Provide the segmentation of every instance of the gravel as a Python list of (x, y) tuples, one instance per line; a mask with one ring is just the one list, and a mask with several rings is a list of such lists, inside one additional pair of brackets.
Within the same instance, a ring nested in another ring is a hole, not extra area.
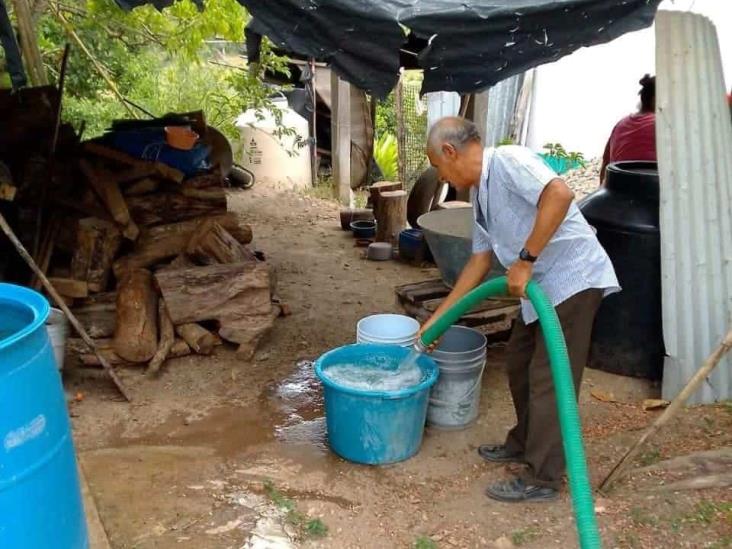
[(585, 167), (580, 168), (573, 170), (567, 172), (561, 176), (567, 183), (571, 189), (575, 192), (576, 200), (579, 200), (585, 196), (595, 191), (599, 188), (599, 176), (602, 159), (597, 158), (592, 160), (587, 161)]

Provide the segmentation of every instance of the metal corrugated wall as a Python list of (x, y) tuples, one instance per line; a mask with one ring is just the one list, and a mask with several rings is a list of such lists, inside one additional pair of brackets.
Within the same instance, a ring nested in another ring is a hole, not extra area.
[[(665, 364), (663, 386), (663, 398), (673, 398), (724, 336), (732, 321), (732, 126), (725, 97), (724, 82), (716, 29), (707, 18), (693, 13), (660, 11), (656, 20), (657, 119), (656, 126), (661, 189), (660, 205), (664, 337), (668, 356)], [(732, 357), (727, 356), (692, 398), (693, 403), (708, 403), (732, 398)]]

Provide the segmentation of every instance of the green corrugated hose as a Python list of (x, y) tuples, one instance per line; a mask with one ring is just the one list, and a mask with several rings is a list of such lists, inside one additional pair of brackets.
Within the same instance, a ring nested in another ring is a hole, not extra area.
[[(573, 380), (565, 341), (558, 317), (551, 303), (536, 282), (530, 281), (527, 287), (526, 292), (537, 313), (544, 338), (550, 363), (555, 389), (558, 413), (569, 480), (570, 490), (581, 549), (600, 549), (601, 543), (595, 515), (591, 486), (589, 480), (582, 438), (580, 421)], [(507, 277), (500, 277), (484, 283), (467, 294), (440, 317), (423, 333), (419, 341), (422, 349), (427, 348), (455, 323), (467, 311), (489, 297), (508, 295)]]

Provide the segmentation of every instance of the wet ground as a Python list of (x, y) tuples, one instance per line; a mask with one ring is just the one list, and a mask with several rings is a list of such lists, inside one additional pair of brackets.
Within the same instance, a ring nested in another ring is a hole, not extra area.
[[(274, 331), (250, 363), (243, 361), (230, 349), (220, 346), (211, 357), (192, 356), (169, 361), (160, 379), (150, 380), (140, 371), (128, 368), (120, 373), (136, 399), (132, 404), (122, 403), (99, 372), (70, 366), (64, 378), (69, 394), (79, 396), (71, 404), (77, 450), (104, 524), (114, 548), (255, 548), (311, 546), (341, 548), (440, 547), (573, 547), (577, 542), (567, 493), (556, 504), (505, 506), (483, 496), (484, 486), (511, 473), (504, 467), (482, 463), (476, 452), (479, 443), (500, 441), (515, 420), (503, 368), (503, 348), (490, 348), (478, 421), (465, 431), (449, 432), (427, 429), (420, 454), (405, 462), (385, 467), (358, 466), (335, 457), (327, 447), (321, 390), (312, 370), (312, 360), (327, 350), (354, 341), (356, 320), (370, 313), (396, 311), (393, 286), (435, 277), (437, 272), (391, 262), (369, 263), (337, 225), (337, 206), (295, 195), (279, 195), (257, 187), (231, 196), (230, 207), (252, 223), (257, 246), (278, 269), (278, 294), (293, 309), (293, 315), (278, 320)], [(722, 489), (668, 494), (656, 491), (664, 477), (644, 475), (598, 503), (599, 520), (606, 547), (727, 547), (732, 541), (732, 518), (729, 494)], [(589, 370), (583, 381), (581, 407), (591, 473), (596, 484), (658, 412), (644, 412), (640, 404), (644, 397), (657, 396), (657, 389), (645, 382)], [(732, 445), (732, 408), (725, 405), (687, 410), (640, 456), (638, 466), (692, 451)]]

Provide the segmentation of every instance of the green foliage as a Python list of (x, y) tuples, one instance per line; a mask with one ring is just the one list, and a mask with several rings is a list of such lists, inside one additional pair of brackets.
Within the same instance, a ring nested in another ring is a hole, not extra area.
[[(160, 12), (148, 5), (129, 11), (121, 10), (113, 0), (84, 0), (59, 6), (64, 16), (98, 62), (104, 67), (123, 95), (157, 117), (170, 112), (182, 112), (202, 109), (209, 123), (219, 128), (232, 140), (239, 136), (234, 126), (235, 116), (249, 108), (266, 109), (271, 107), (271, 89), (263, 83), (260, 76), (265, 69), (286, 73), (286, 60), (274, 54), (269, 43), (264, 41), (259, 74), (249, 74), (239, 57), (244, 29), (250, 14), (235, 0), (205, 0), (205, 9), (199, 11), (191, 0), (180, 0)], [(45, 8), (38, 22), (39, 42), (44, 62), (51, 78), (57, 79), (64, 43), (72, 43), (64, 94), (63, 117), (78, 128), (83, 122), (86, 126), (85, 138), (98, 135), (116, 118), (129, 118), (128, 112), (112, 93), (87, 56), (69, 39), (64, 28), (49, 9)], [(285, 134), (295, 130), (283, 128)]]
[(414, 549), (438, 549), (438, 544), (427, 536), (421, 536), (416, 539), (414, 545)]
[(511, 137), (504, 137), (503, 139), (498, 142), (498, 146), (512, 145), (516, 144), (514, 139)]
[(563, 159), (567, 161), (572, 165), (585, 166), (586, 162), (582, 153), (580, 152), (569, 152), (559, 143), (546, 143), (543, 148), (547, 151), (548, 155), (559, 159)]
[(327, 525), (318, 518), (311, 518), (307, 515), (299, 511), (295, 502), (280, 492), (274, 485), (272, 481), (268, 480), (264, 484), (264, 488), (267, 495), (276, 506), (286, 512), (286, 519), (288, 523), (295, 527), (298, 531), (300, 538), (304, 539), (325, 537), (329, 531)]
[(397, 122), (395, 106), (395, 96), (392, 91), (384, 101), (378, 101), (376, 108), (375, 131), (377, 137), (387, 134), (397, 135)]
[(395, 136), (391, 134), (383, 134), (374, 141), (374, 159), (382, 173), (385, 180), (394, 181), (398, 179), (398, 144)]
[(540, 530), (534, 526), (530, 526), (513, 532), (511, 536), (512, 543), (517, 546), (520, 546), (525, 544), (534, 541), (540, 537)]

